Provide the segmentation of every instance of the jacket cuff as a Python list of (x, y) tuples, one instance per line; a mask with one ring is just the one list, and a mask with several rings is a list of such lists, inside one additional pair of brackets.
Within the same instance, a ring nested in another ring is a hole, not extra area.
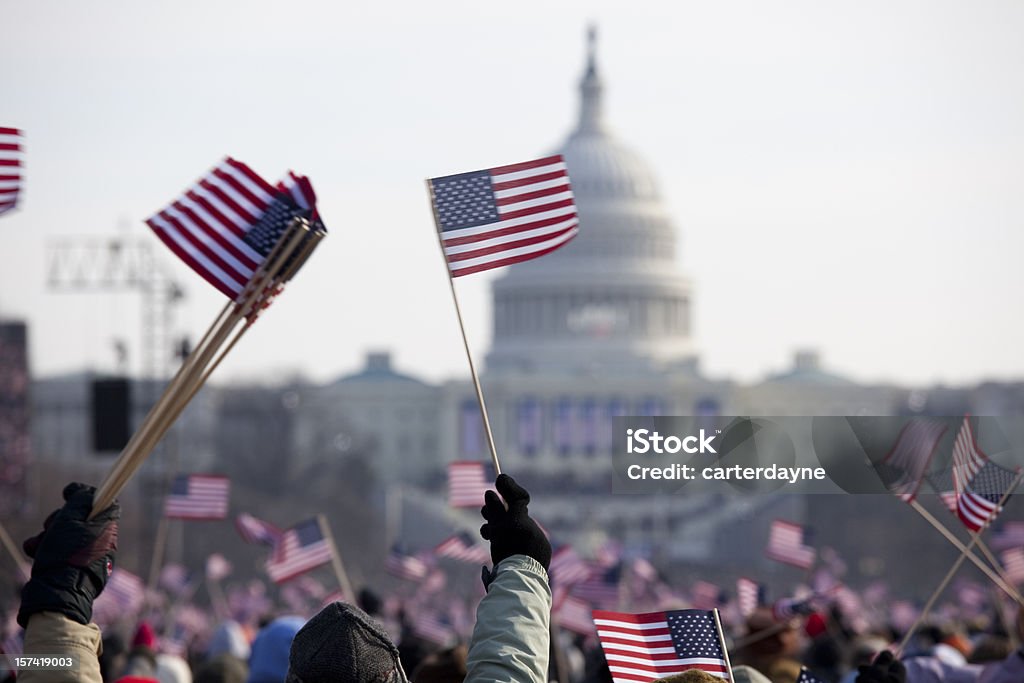
[(492, 575), (495, 578), (505, 571), (524, 571), (536, 574), (542, 578), (547, 584), (548, 580), (548, 576), (547, 572), (541, 564), (533, 558), (526, 555), (518, 554), (504, 559), (495, 566)]

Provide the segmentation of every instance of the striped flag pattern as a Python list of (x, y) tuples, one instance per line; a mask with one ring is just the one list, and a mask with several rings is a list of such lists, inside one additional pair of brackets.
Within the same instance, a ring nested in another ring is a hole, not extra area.
[(1012, 583), (1018, 585), (1024, 582), (1024, 549), (1020, 548), (1015, 548), (1001, 553), (1002, 562), (1006, 577)]
[(0, 215), (15, 209), (18, 201), (22, 183), (22, 164), (23, 150), (21, 142), (22, 134), (19, 129), (7, 127), (0, 127)]
[(728, 679), (728, 668), (724, 646), (721, 642), (715, 612), (692, 609), (642, 614), (628, 614), (595, 610), (592, 616), (614, 683), (645, 683), (667, 677), (689, 669), (699, 669), (719, 678)]
[(247, 513), (240, 513), (235, 520), (235, 528), (245, 542), (251, 544), (260, 544), (273, 547), (281, 539), (282, 531), (272, 524)]
[(480, 508), (484, 503), (484, 494), (491, 486), (486, 476), (484, 463), (476, 461), (456, 461), (449, 464), (448, 471), (449, 505), (455, 508), (461, 508), (465, 507)]
[(579, 222), (574, 198), (563, 158), (558, 155), (516, 164), (431, 179), (429, 183), (433, 208), (444, 251), (453, 278), (537, 258), (562, 246), (578, 234)]
[(167, 518), (202, 520), (215, 520), (227, 518), (230, 482), (227, 477), (211, 475), (193, 475), (177, 475), (165, 502), (164, 513)]
[(412, 581), (420, 581), (426, 578), (429, 572), (430, 566), (425, 560), (419, 557), (410, 555), (406, 555), (393, 548), (386, 558), (384, 567), (387, 572), (399, 578)]
[(145, 596), (145, 586), (141, 578), (122, 568), (116, 568), (110, 576), (100, 596), (122, 613), (133, 613), (142, 607)]
[(737, 580), (736, 586), (738, 607), (742, 616), (747, 617), (751, 615), (757, 608), (761, 601), (761, 588), (758, 583), (748, 578), (742, 577)]
[(716, 585), (710, 582), (699, 580), (693, 584), (691, 591), (691, 604), (695, 609), (704, 610), (712, 610), (719, 606), (721, 597), (721, 589)]
[(317, 518), (312, 518), (298, 524), (284, 532), (280, 541), (266, 564), (267, 573), (273, 581), (279, 584), (332, 561), (331, 547), (328, 539), (324, 535)]
[(227, 157), (178, 199), (146, 221), (160, 239), (184, 262), (229, 298), (239, 297), (292, 219), (301, 216), (316, 220), (316, 198), (309, 180), (292, 172), (275, 186), (268, 183), (244, 163)]
[(591, 569), (579, 556), (571, 545), (564, 545), (553, 553), (549, 569), (549, 573), (552, 583), (556, 583), (561, 587), (568, 587), (585, 580), (591, 575)]
[(1016, 478), (1016, 473), (989, 461), (976, 442), (970, 423), (969, 416), (965, 416), (964, 420), (955, 440), (953, 450), (953, 481), (957, 505), (957, 516), (970, 531), (977, 532), (984, 528), (996, 518), (1001, 510), (999, 503)]
[(595, 634), (595, 628), (590, 605), (586, 602), (578, 598), (568, 596), (555, 607), (552, 613), (553, 620), (563, 629), (582, 635), (589, 636)]
[(1019, 547), (1024, 547), (1024, 521), (1007, 521), (993, 531), (990, 545), (993, 549), (1000, 550)]
[(476, 542), (470, 534), (463, 532), (449, 537), (436, 546), (434, 550), (434, 556), (441, 558), (447, 558), (472, 564), (485, 564), (490, 562), (489, 550)]
[(924, 476), (928, 469), (935, 452), (946, 430), (946, 426), (941, 423), (924, 419), (912, 419), (903, 426), (892, 448), (882, 461), (896, 472), (898, 478), (889, 485), (890, 490), (905, 502), (911, 503), (916, 497)]
[(783, 520), (775, 519), (772, 524), (766, 549), (766, 556), (774, 560), (804, 569), (810, 569), (814, 564), (816, 557), (815, 549), (805, 544), (806, 531), (803, 526)]

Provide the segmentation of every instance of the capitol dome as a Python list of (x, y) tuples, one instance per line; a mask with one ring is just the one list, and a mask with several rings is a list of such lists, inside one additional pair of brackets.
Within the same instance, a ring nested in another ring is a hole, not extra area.
[(566, 246), (541, 258), (511, 266), (492, 286), (494, 315), (493, 344), (488, 357), (488, 371), (546, 372), (657, 371), (692, 362), (694, 355), (690, 340), (690, 283), (680, 274), (676, 261), (676, 233), (661, 201), (655, 176), (644, 160), (609, 132), (603, 117), (603, 84), (596, 64), (595, 37), (591, 30), (585, 73), (580, 83), (580, 107), (577, 125), (557, 152), (564, 156), (577, 204), (581, 233)]

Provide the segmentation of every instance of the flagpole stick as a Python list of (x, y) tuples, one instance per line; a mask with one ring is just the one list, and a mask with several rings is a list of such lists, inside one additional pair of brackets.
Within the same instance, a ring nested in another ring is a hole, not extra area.
[(168, 522), (167, 516), (161, 510), (161, 515), (154, 541), (154, 548), (147, 585), (149, 591), (155, 590), (159, 576), (159, 572), (163, 564), (165, 552)]
[(339, 585), (345, 597), (354, 604), (357, 598), (344, 566), (340, 557), (330, 525), (325, 515), (321, 514), (317, 516), (318, 524), (329, 546), (334, 572)]
[(1009, 584), (1014, 584), (1007, 575), (1005, 569), (1000, 561), (993, 553), (986, 543), (981, 538), (978, 542), (978, 547), (996, 572)]
[(721, 648), (722, 648), (723, 656), (726, 664), (729, 681), (734, 681), (733, 673), (721, 621), (718, 608), (714, 608), (713, 611), (714, 620)]
[(440, 219), (437, 213), (433, 187), (428, 178), (426, 184), (428, 191), (437, 234), (440, 253), (448, 279), (463, 343), (475, 390), (484, 426), (490, 452), (496, 475), (501, 475), (501, 470), (487, 410), (483, 394), (468, 342), (460, 307), (452, 275), (444, 249)]
[[(917, 619), (897, 646), (897, 654), (902, 654), (906, 646), (916, 631), (927, 617), (938, 598), (945, 589), (967, 557), (967, 553), (975, 546), (985, 528), (984, 526), (971, 534), (970, 541), (954, 563), (939, 586), (932, 594)], [(1018, 473), (1010, 486), (1000, 499), (996, 509), (1001, 509), (1020, 481), (1022, 474)]]
[(9, 535), (4, 525), (0, 522), (0, 543), (2, 543), (9, 554), (23, 580), (28, 581), (30, 577), (30, 571), (26, 568), (28, 563), (24, 559), (24, 555), (19, 550)]
[[(266, 289), (277, 281), (281, 272), (288, 264), (288, 260), (310, 233), (307, 223), (295, 220), (289, 226), (246, 287), (238, 300), (229, 303), (202, 340), (206, 343), (194, 350), (125, 448), (97, 493), (90, 519), (109, 505), (146, 458), (173, 422), (210, 375), (205, 370), (231, 333), (243, 319), (257, 314), (259, 306), (266, 297)], [(307, 259), (313, 248), (308, 245), (302, 255)], [(294, 265), (288, 269), (288, 276), (294, 275), (298, 266)]]
[(569, 683), (569, 677), (568, 664), (561, 644), (560, 637), (561, 629), (552, 616), (549, 627), (550, 633), (550, 645), (551, 655), (554, 660), (557, 683)]
[(912, 500), (909, 504), (954, 546), (977, 566), (996, 585), (1020, 605), (1024, 607), (1024, 599), (1016, 589), (1013, 584), (995, 572), (977, 557), (974, 553), (970, 552), (960, 539), (951, 532), (916, 500)]

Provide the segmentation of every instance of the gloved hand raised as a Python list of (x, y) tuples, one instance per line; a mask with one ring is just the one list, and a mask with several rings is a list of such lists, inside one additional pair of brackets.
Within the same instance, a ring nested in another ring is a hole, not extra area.
[(481, 515), (488, 521), (480, 528), (481, 536), (490, 542), (491, 559), (494, 565), (513, 555), (520, 554), (532, 557), (547, 570), (551, 560), (552, 551), (550, 543), (541, 529), (528, 513), (529, 493), (515, 482), (513, 478), (506, 474), (500, 474), (495, 481), (496, 487), (507, 505), (507, 509), (495, 492), (488, 490), (485, 494), (485, 504), (481, 510)]
[(25, 628), (31, 615), (43, 611), (58, 612), (81, 624), (87, 624), (91, 621), (93, 601), (103, 589), (112, 570), (116, 552), (120, 509), (116, 501), (92, 520), (88, 520), (96, 488), (73, 482), (64, 488), (65, 505), (47, 518), (43, 532), (25, 541), (23, 545), (26, 554), (34, 560), (30, 580), (23, 588), (18, 623)]
[(889, 651), (882, 651), (870, 665), (861, 665), (858, 669), (859, 673), (854, 683), (906, 683), (906, 670), (903, 664)]

